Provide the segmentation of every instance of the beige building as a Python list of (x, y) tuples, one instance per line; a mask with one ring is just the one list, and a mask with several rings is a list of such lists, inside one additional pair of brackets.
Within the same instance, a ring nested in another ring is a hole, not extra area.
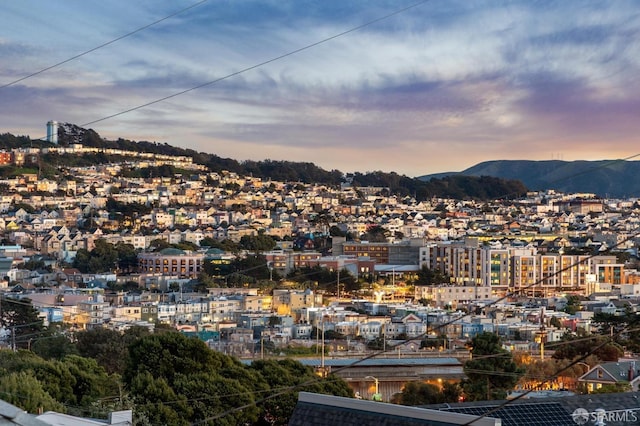
[(173, 248), (166, 248), (159, 252), (147, 253), (142, 253), (138, 255), (139, 272), (143, 274), (160, 274), (193, 278), (197, 277), (201, 271), (204, 257), (204, 253), (192, 253)]
[(293, 312), (297, 312), (304, 308), (319, 306), (321, 305), (321, 296), (314, 294), (310, 289), (303, 290), (275, 289), (273, 293), (273, 310), (282, 315), (289, 315)]

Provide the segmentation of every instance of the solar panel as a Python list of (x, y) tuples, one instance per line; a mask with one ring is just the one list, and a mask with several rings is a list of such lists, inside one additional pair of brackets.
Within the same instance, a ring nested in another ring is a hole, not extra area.
[(571, 415), (563, 406), (558, 403), (548, 403), (514, 404), (508, 404), (492, 412), (499, 405), (473, 406), (464, 406), (445, 408), (441, 408), (441, 410), (478, 416), (487, 415), (487, 417), (500, 418), (503, 426), (519, 426), (523, 425), (534, 426), (575, 426), (576, 424)]

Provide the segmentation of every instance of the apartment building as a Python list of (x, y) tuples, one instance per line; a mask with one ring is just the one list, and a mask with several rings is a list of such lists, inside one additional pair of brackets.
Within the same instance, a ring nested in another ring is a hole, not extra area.
[(143, 274), (159, 274), (172, 275), (180, 277), (185, 277), (196, 278), (201, 271), (204, 257), (204, 253), (187, 252), (173, 248), (167, 248), (158, 252), (146, 253), (139, 253), (138, 260), (139, 272)]
[(543, 296), (557, 292), (567, 291), (583, 293), (589, 293), (593, 291), (589, 284), (596, 281), (617, 284), (625, 283), (624, 265), (617, 263), (615, 256), (599, 256), (541, 253), (534, 247), (515, 247), (493, 248), (487, 245), (479, 245), (475, 239), (470, 240), (432, 243), (420, 249), (420, 264), (432, 269), (438, 269), (452, 277), (450, 285), (469, 287), (490, 287), (494, 295), (503, 295), (510, 291), (527, 296)]

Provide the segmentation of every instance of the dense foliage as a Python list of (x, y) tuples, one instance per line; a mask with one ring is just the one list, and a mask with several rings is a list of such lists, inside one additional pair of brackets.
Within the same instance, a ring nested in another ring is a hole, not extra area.
[(137, 267), (137, 253), (134, 247), (130, 244), (119, 242), (115, 245), (103, 239), (99, 239), (95, 241), (95, 247), (90, 251), (83, 249), (78, 250), (72, 265), (83, 273), (102, 273), (117, 270), (127, 272), (133, 272)]
[(553, 359), (567, 359), (571, 360), (591, 354), (595, 355), (599, 359), (603, 361), (616, 361), (623, 356), (624, 352), (622, 347), (618, 344), (612, 342), (608, 337), (596, 335), (588, 337), (584, 336), (573, 336), (569, 334), (565, 334), (560, 342), (549, 347), (554, 349)]
[(69, 355), (61, 360), (46, 360), (26, 350), (16, 352), (9, 350), (0, 350), (0, 392), (2, 399), (31, 412), (36, 412), (40, 410), (54, 410), (82, 416), (97, 415), (94, 404), (101, 398), (118, 394), (119, 378), (108, 374), (95, 360), (74, 355)]
[[(344, 396), (353, 396), (345, 382), (334, 377), (321, 379), (314, 375), (312, 369), (292, 360), (272, 361), (259, 361), (247, 367), (235, 359), (211, 350), (200, 340), (187, 338), (178, 333), (164, 333), (143, 337), (130, 345), (128, 364), (123, 376), (124, 382), (135, 397), (139, 409), (155, 424), (188, 424), (199, 423), (221, 425), (252, 424), (286, 424), (297, 399), (295, 390), (302, 390)], [(162, 404), (157, 401), (172, 401), (172, 404)], [(299, 386), (298, 389), (288, 389), (292, 386)]]
[(34, 308), (29, 299), (18, 299), (2, 296), (0, 299), (0, 329), (8, 330), (11, 340), (11, 346), (18, 348), (28, 348), (32, 338), (41, 337), (44, 327), (41, 319), (38, 315), (38, 311)]
[(340, 285), (340, 291), (354, 291), (360, 289), (360, 283), (348, 270), (344, 269), (340, 270), (338, 276), (338, 271), (333, 271), (318, 265), (310, 266), (293, 269), (287, 276), (288, 280), (301, 284), (300, 287), (311, 288), (314, 290), (323, 290), (332, 293), (336, 293), (338, 281)]
[(443, 272), (439, 269), (430, 269), (424, 264), (418, 273), (417, 277), (414, 281), (414, 285), (446, 285), (450, 283), (451, 279), (449, 275)]
[[(0, 349), (0, 393), (2, 399), (33, 413), (43, 410), (51, 410), (83, 417), (105, 418), (109, 410), (134, 409), (134, 423), (143, 425), (160, 424), (183, 425), (196, 424), (219, 425), (286, 425), (297, 401), (297, 392), (301, 390), (350, 397), (354, 395), (344, 381), (334, 376), (319, 378), (312, 369), (292, 360), (262, 360), (249, 365), (242, 364), (236, 359), (211, 350), (201, 341), (170, 330), (160, 329), (151, 335), (147, 329), (135, 327), (123, 333), (104, 329), (94, 329), (76, 333), (74, 339), (69, 339), (64, 331), (52, 336), (39, 337), (34, 344), (44, 350), (38, 354), (34, 351)], [(51, 345), (39, 343), (51, 341)]]
[(458, 384), (454, 382), (444, 382), (441, 388), (433, 384), (415, 381), (406, 383), (401, 393), (394, 395), (391, 402), (403, 405), (414, 406), (434, 404), (445, 403), (458, 402), (461, 395), (461, 390)]
[(366, 186), (389, 188), (382, 194), (394, 194), (402, 196), (412, 196), (419, 201), (429, 199), (434, 197), (445, 198), (486, 200), (504, 198), (515, 198), (526, 194), (527, 189), (520, 181), (503, 179), (487, 176), (476, 177), (472, 176), (454, 175), (441, 178), (434, 178), (428, 181), (412, 178), (394, 173), (384, 173), (379, 171), (366, 174), (355, 173), (353, 179), (353, 187)]
[(472, 358), (464, 364), (464, 372), (467, 377), (462, 384), (466, 400), (490, 400), (506, 398), (508, 390), (512, 390), (524, 372), (514, 361), (511, 353), (503, 348), (500, 337), (493, 333), (486, 332), (477, 335), (470, 342)]

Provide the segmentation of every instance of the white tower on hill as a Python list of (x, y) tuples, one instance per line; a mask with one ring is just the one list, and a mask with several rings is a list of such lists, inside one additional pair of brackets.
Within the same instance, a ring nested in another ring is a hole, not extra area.
[(52, 120), (47, 123), (47, 141), (51, 143), (58, 144), (58, 122)]

